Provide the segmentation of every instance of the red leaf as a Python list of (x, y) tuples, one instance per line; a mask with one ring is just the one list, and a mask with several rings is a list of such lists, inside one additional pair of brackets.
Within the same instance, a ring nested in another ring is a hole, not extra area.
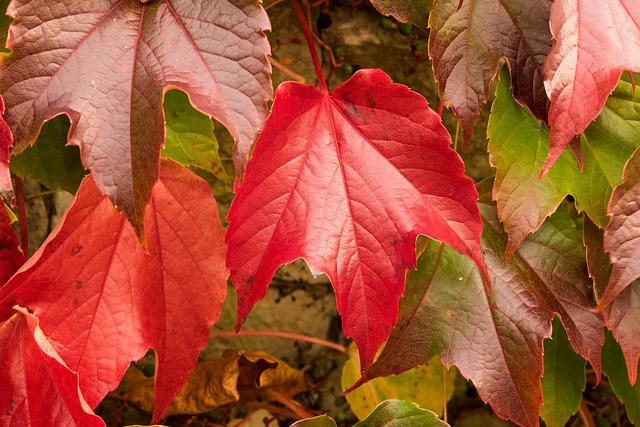
[(83, 398), (78, 385), (78, 376), (67, 367), (49, 343), (38, 325), (38, 319), (23, 309), (17, 308), (17, 312), (0, 324), (0, 400), (0, 426), (105, 426), (104, 422), (92, 412)]
[(14, 196), (14, 192), (9, 167), (10, 150), (13, 146), (13, 136), (3, 117), (5, 110), (5, 104), (2, 96), (0, 96), (0, 194), (9, 202), (11, 202)]
[(551, 336), (551, 318), (558, 312), (574, 349), (590, 362), (599, 377), (601, 369), (600, 353), (604, 340), (602, 321), (594, 311), (581, 236), (574, 221), (564, 212), (558, 211), (548, 219), (536, 233), (526, 238), (507, 263), (501, 261), (508, 239), (501, 227), (494, 204), (489, 202), (491, 182), (482, 192), (480, 208), (485, 225), (482, 241), (487, 265), (492, 282), (492, 293), (488, 294), (474, 264), (440, 244), (430, 242), (418, 263), (418, 272), (410, 272), (407, 281), (407, 298), (402, 298), (398, 324), (374, 365), (364, 373), (361, 382), (377, 377), (400, 373), (425, 362), (438, 353), (445, 364), (455, 364), (463, 375), (473, 381), (481, 398), (490, 403), (497, 414), (524, 426), (538, 426), (542, 393), (541, 387), (543, 338)]
[(266, 58), (270, 46), (262, 31), (270, 27), (265, 11), (255, 2), (228, 0), (189, 2), (178, 0), (161, 0), (147, 3), (137, 0), (83, 1), (15, 0), (9, 5), (8, 14), (16, 19), (11, 27), (7, 43), (12, 53), (3, 59), (0, 71), (0, 89), (7, 104), (7, 121), (13, 132), (18, 153), (34, 142), (44, 121), (61, 113), (68, 114), (73, 124), (69, 134), (69, 143), (80, 146), (84, 165), (93, 172), (96, 184), (131, 221), (138, 229), (142, 225), (145, 207), (158, 174), (159, 153), (164, 142), (163, 91), (168, 87), (176, 87), (188, 93), (194, 106), (223, 123), (238, 142), (234, 150), (237, 172), (242, 176), (249, 149), (266, 116), (266, 101), (271, 98), (270, 67)]
[(8, 279), (12, 276), (25, 261), (24, 255), (19, 248), (19, 243), (15, 232), (11, 226), (11, 220), (7, 212), (4, 203), (0, 202), (0, 287), (5, 284)]
[(640, 3), (636, 0), (556, 0), (552, 8), (550, 23), (555, 42), (544, 64), (545, 86), (551, 102), (549, 113), (550, 137), (550, 149), (541, 173), (546, 173), (553, 165), (565, 148), (575, 136), (583, 132), (591, 121), (595, 119), (602, 109), (608, 96), (614, 89), (623, 70), (640, 71)]
[(80, 375), (80, 386), (89, 404), (94, 408), (107, 392), (117, 386), (131, 360), (141, 358), (150, 347), (156, 351), (157, 361), (155, 421), (160, 417), (195, 365), (200, 351), (207, 343), (210, 326), (218, 319), (226, 291), (227, 270), (224, 265), (225, 249), (223, 241), (224, 230), (219, 223), (216, 204), (206, 183), (181, 166), (164, 161), (145, 216), (147, 239), (146, 252), (139, 244), (133, 228), (96, 187), (91, 176), (85, 178), (61, 225), (52, 233), (45, 244), (0, 291), (0, 299), (5, 307), (17, 304), (30, 308), (41, 321), (41, 327), (67, 365)]
[(433, 61), (434, 76), (439, 83), (439, 90), (444, 103), (451, 106), (459, 119), (463, 133), (463, 142), (465, 147), (471, 138), (474, 121), (481, 112), (489, 94), (489, 83), (496, 76), (500, 59), (507, 58), (510, 64), (515, 98), (528, 106), (536, 117), (546, 121), (547, 117), (548, 102), (543, 83), (542, 67), (547, 53), (551, 46), (551, 35), (548, 29), (551, 0), (545, 0), (440, 0), (435, 2), (433, 11), (429, 19), (431, 30), (429, 40), (429, 54)]
[(227, 261), (239, 300), (237, 327), (242, 323), (255, 303), (265, 295), (270, 279), (279, 266), (301, 257), (306, 259), (312, 271), (325, 272), (333, 283), (345, 334), (355, 340), (359, 347), (364, 368), (371, 363), (378, 347), (385, 341), (396, 321), (398, 300), (404, 289), (406, 269), (415, 266), (415, 240), (419, 232), (445, 242), (468, 256), (484, 269), (479, 243), (481, 224), (476, 204), (477, 194), (471, 180), (464, 175), (462, 159), (449, 147), (450, 139), (437, 114), (429, 109), (425, 98), (396, 83), (380, 70), (362, 70), (328, 95), (311, 86), (287, 82), (279, 87), (272, 111), (249, 164), (245, 183), (239, 190), (228, 214), (229, 227), (226, 238), (229, 248)]

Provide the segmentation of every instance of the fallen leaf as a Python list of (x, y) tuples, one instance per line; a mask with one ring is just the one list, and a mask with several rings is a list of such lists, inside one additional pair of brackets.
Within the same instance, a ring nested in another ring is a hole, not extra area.
[(83, 398), (78, 385), (78, 375), (67, 367), (46, 338), (38, 325), (38, 319), (25, 309), (16, 307), (13, 314), (7, 319), (0, 323), (0, 403), (0, 424), (4, 426), (60, 426), (105, 427), (104, 422), (94, 414)]
[(141, 247), (132, 226), (97, 188), (91, 175), (85, 179), (61, 223), (50, 235), (45, 243), (0, 291), (0, 316), (16, 303), (28, 307), (40, 320), (42, 329), (69, 368), (79, 373), (81, 390), (90, 406), (95, 407), (108, 391), (116, 388), (131, 361), (140, 358), (152, 347), (157, 355), (156, 400), (154, 421), (158, 420), (195, 365), (200, 351), (207, 344), (210, 326), (218, 319), (227, 288), (227, 272), (224, 263), (226, 249), (223, 242), (224, 231), (218, 220), (217, 206), (206, 183), (183, 167), (169, 161), (163, 161), (158, 182), (154, 187), (150, 203), (145, 216), (145, 225), (148, 231), (146, 250)]
[(334, 288), (345, 335), (354, 339), (359, 348), (362, 366), (368, 367), (381, 344), (386, 340), (397, 318), (397, 303), (404, 289), (406, 269), (414, 267), (416, 238), (420, 233), (445, 242), (472, 259), (485, 271), (479, 244), (481, 223), (476, 204), (477, 193), (470, 179), (464, 175), (462, 159), (449, 147), (451, 141), (437, 114), (429, 108), (425, 98), (394, 82), (380, 70), (360, 70), (330, 94), (324, 93), (313, 86), (290, 82), (281, 85), (265, 128), (256, 144), (244, 184), (239, 189), (228, 214), (229, 227), (226, 238), (229, 249), (227, 261), (238, 296), (238, 329), (255, 303), (264, 297), (271, 278), (279, 266), (303, 256), (314, 273), (323, 272), (329, 276)]
[(251, 145), (264, 122), (272, 89), (269, 75), (271, 68), (267, 59), (270, 49), (264, 33), (270, 27), (267, 15), (257, 2), (225, 0), (196, 3), (173, 0), (142, 2), (138, 0), (79, 2), (75, 0), (61, 0), (52, 4), (47, 0), (15, 0), (9, 5), (7, 13), (14, 18), (6, 45), (13, 51), (3, 58), (0, 67), (0, 89), (7, 105), (6, 119), (15, 136), (15, 152), (20, 152), (35, 141), (43, 122), (61, 113), (68, 114), (73, 124), (69, 136), (69, 143), (80, 146), (83, 163), (93, 173), (96, 184), (128, 218), (141, 234), (145, 210), (158, 175), (158, 160), (165, 136), (162, 102), (165, 88), (175, 87), (188, 93), (194, 106), (224, 124), (237, 141), (234, 151), (237, 175), (241, 178)]
[[(226, 405), (258, 400), (263, 390), (270, 389), (289, 397), (292, 397), (309, 388), (303, 372), (291, 367), (281, 360), (261, 350), (227, 350), (220, 359), (199, 361), (184, 386), (176, 395), (165, 415), (184, 414), (198, 414), (208, 412)], [(126, 392), (128, 400), (144, 411), (152, 412), (154, 406), (153, 397), (154, 378), (145, 376), (140, 369), (133, 367), (127, 371), (121, 386)]]
[(547, 173), (573, 138), (583, 132), (591, 121), (595, 119), (602, 109), (609, 95), (615, 87), (623, 70), (640, 72), (640, 4), (635, 0), (556, 0), (551, 8), (550, 25), (555, 42), (544, 63), (545, 88), (551, 102), (549, 110), (550, 148), (541, 173)]

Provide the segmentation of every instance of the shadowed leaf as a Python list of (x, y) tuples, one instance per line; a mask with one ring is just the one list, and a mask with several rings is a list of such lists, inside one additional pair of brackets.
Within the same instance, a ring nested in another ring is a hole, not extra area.
[[(628, 380), (628, 374), (626, 369), (622, 352), (618, 344), (611, 333), (606, 332), (606, 341), (602, 349), (603, 357), (603, 371), (607, 376), (612, 389), (616, 395), (625, 405), (628, 418), (635, 425), (640, 422), (640, 382), (632, 386)], [(640, 361), (637, 361), (638, 365), (640, 365)], [(638, 366), (635, 367), (637, 372)]]

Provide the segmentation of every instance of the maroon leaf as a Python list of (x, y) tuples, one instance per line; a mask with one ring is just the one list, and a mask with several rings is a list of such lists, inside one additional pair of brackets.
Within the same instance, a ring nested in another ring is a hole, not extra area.
[(73, 122), (69, 137), (69, 143), (80, 146), (83, 163), (93, 173), (96, 184), (131, 221), (141, 231), (145, 207), (158, 174), (159, 152), (164, 141), (163, 92), (167, 87), (176, 87), (188, 93), (194, 106), (223, 123), (238, 142), (234, 152), (238, 175), (242, 176), (250, 146), (264, 122), (267, 102), (271, 95), (270, 68), (266, 57), (270, 46), (262, 31), (270, 27), (265, 11), (255, 2), (228, 0), (196, 2), (177, 0), (141, 1), (137, 0), (81, 1), (16, 0), (9, 5), (8, 14), (15, 18), (7, 42), (12, 53), (4, 58), (0, 70), (0, 89), (7, 104), (7, 121), (14, 133), (17, 153), (34, 142), (44, 121), (60, 113), (67, 113)]
[(602, 322), (594, 311), (585, 264), (581, 233), (566, 212), (559, 211), (549, 218), (535, 234), (528, 236), (507, 263), (501, 260), (508, 238), (502, 229), (493, 204), (489, 203), (490, 185), (483, 195), (480, 207), (485, 226), (482, 241), (492, 286), (492, 294), (488, 293), (475, 266), (470, 262), (441, 244), (430, 242), (418, 263), (418, 272), (409, 272), (407, 282), (407, 297), (402, 299), (398, 323), (378, 360), (364, 375), (362, 382), (376, 377), (397, 374), (426, 361), (438, 353), (445, 364), (455, 364), (463, 375), (473, 381), (482, 399), (489, 402), (497, 414), (524, 426), (538, 426), (542, 393), (540, 382), (542, 371), (542, 340), (550, 336), (552, 315), (559, 313), (574, 349), (590, 361), (598, 376), (601, 370), (600, 350), (604, 342)]
[(398, 300), (404, 289), (406, 269), (415, 266), (415, 241), (419, 232), (445, 242), (472, 259), (484, 270), (479, 244), (481, 224), (476, 202), (477, 194), (471, 180), (464, 175), (462, 159), (449, 147), (450, 139), (437, 114), (429, 109), (425, 98), (396, 83), (380, 70), (361, 70), (330, 94), (323, 93), (313, 86), (287, 82), (280, 86), (266, 127), (258, 141), (248, 168), (245, 184), (240, 188), (228, 214), (229, 227), (226, 238), (229, 246), (227, 261), (238, 295), (238, 328), (258, 299), (263, 298), (272, 275), (279, 266), (301, 257), (305, 258), (313, 271), (325, 272), (333, 284), (346, 335), (354, 338), (359, 347), (363, 366), (368, 366), (396, 321)]
[(542, 65), (551, 46), (551, 35), (548, 29), (551, 0), (506, 0), (502, 1), (486, 0), (436, 0), (430, 18), (429, 54), (433, 61), (434, 76), (439, 83), (439, 90), (445, 105), (451, 106), (460, 120), (465, 147), (471, 138), (473, 125), (489, 95), (489, 83), (496, 76), (500, 59), (505, 56), (510, 62), (515, 97), (519, 102), (527, 105), (536, 117), (546, 121), (548, 102), (543, 83)]
[(5, 284), (8, 279), (12, 276), (25, 261), (24, 255), (19, 248), (19, 243), (15, 232), (11, 226), (11, 220), (4, 204), (0, 200), (0, 287)]
[(154, 348), (157, 358), (155, 421), (161, 416), (195, 365), (200, 351), (207, 343), (210, 327), (218, 318), (226, 292), (227, 271), (224, 265), (225, 249), (223, 241), (224, 231), (219, 222), (216, 204), (206, 183), (181, 166), (164, 161), (145, 216), (146, 251), (139, 244), (132, 226), (97, 189), (91, 176), (85, 178), (61, 225), (50, 235), (46, 243), (0, 291), (0, 315), (15, 303), (27, 307), (40, 319), (42, 329), (67, 365), (79, 374), (81, 389), (90, 406), (95, 407), (107, 392), (117, 386), (131, 360), (141, 358), (148, 348)]
[(568, 144), (573, 140), (574, 136), (583, 132), (587, 126), (601, 111), (609, 94), (613, 91), (623, 70), (640, 71), (640, 3), (636, 0), (556, 0), (551, 11), (550, 26), (555, 42), (544, 64), (545, 84), (551, 103), (549, 111), (550, 139), (550, 149), (542, 170), (544, 174), (550, 169)]
[(17, 308), (17, 312), (0, 324), (0, 400), (0, 424), (4, 426), (105, 426), (104, 422), (92, 412), (83, 398), (78, 386), (78, 376), (67, 367), (49, 343), (38, 325), (38, 319), (25, 309)]
[(5, 110), (5, 104), (2, 96), (0, 96), (0, 194), (9, 202), (11, 202), (14, 196), (14, 192), (9, 168), (10, 150), (13, 145), (13, 136), (3, 117)]

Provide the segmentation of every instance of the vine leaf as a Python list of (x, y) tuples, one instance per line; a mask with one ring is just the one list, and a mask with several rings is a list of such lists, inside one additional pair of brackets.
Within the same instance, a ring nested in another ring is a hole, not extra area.
[(93, 174), (97, 185), (127, 217), (141, 235), (145, 208), (158, 175), (159, 154), (164, 141), (163, 92), (169, 87), (176, 87), (188, 93), (194, 106), (224, 124), (237, 141), (234, 154), (238, 176), (242, 177), (250, 146), (265, 121), (267, 101), (272, 94), (267, 57), (269, 45), (263, 31), (270, 26), (265, 12), (257, 3), (226, 0), (197, 4), (176, 0), (164, 0), (147, 3), (136, 0), (97, 2), (58, 1), (53, 8), (47, 0), (16, 0), (9, 5), (8, 12), (15, 19), (6, 43), (13, 53), (3, 58), (0, 68), (0, 89), (7, 105), (6, 119), (14, 134), (16, 151), (20, 152), (35, 141), (43, 121), (65, 112), (72, 120), (69, 143), (80, 146), (83, 163)]
[(640, 3), (634, 0), (557, 0), (551, 9), (550, 26), (555, 42), (544, 63), (545, 88), (551, 102), (549, 110), (550, 148), (541, 173), (547, 173), (573, 138), (583, 132), (591, 121), (600, 113), (609, 95), (615, 87), (623, 70), (640, 72)]
[(0, 288), (16, 272), (25, 261), (24, 255), (19, 248), (20, 245), (15, 232), (11, 226), (12, 221), (8, 211), (8, 207), (2, 202), (0, 202)]
[(428, 19), (431, 7), (428, 0), (371, 0), (371, 3), (379, 13), (385, 16), (391, 15), (399, 21), (405, 23), (411, 23), (423, 31), (428, 34)]
[(568, 153), (562, 153), (553, 169), (542, 178), (538, 176), (548, 152), (549, 134), (547, 127), (514, 101), (509, 88), (507, 70), (502, 70), (488, 125), (490, 162), (497, 170), (492, 196), (497, 203), (498, 214), (509, 236), (509, 240), (505, 256), (510, 256), (528, 234), (537, 230), (568, 194), (575, 196), (577, 210), (586, 212), (597, 225), (603, 228), (608, 224), (607, 205), (614, 187), (622, 182), (622, 172), (629, 157), (640, 144), (640, 122), (637, 112), (640, 108), (640, 91), (634, 91), (629, 76), (624, 76), (608, 100), (600, 115), (585, 131), (581, 137), (585, 173), (580, 173), (575, 157)]
[(544, 89), (542, 69), (546, 55), (551, 47), (551, 35), (548, 28), (551, 0), (508, 0), (504, 1), (482, 0), (437, 0), (429, 19), (430, 32), (429, 41), (429, 54), (433, 62), (434, 75), (439, 84), (440, 95), (445, 105), (452, 107), (461, 124), (464, 146), (468, 145), (472, 135), (473, 123), (480, 113), (489, 95), (489, 83), (497, 75), (500, 58), (508, 58), (512, 71), (515, 96), (519, 102), (527, 105), (537, 118), (547, 121), (548, 100)]
[(14, 193), (9, 166), (10, 150), (13, 146), (13, 136), (9, 127), (2, 116), (5, 114), (5, 104), (2, 96), (0, 96), (0, 194), (7, 202), (11, 203), (14, 197)]
[(387, 338), (397, 318), (398, 301), (404, 289), (406, 269), (415, 266), (415, 243), (419, 232), (445, 242), (472, 259), (485, 271), (479, 244), (481, 221), (476, 204), (477, 193), (471, 180), (464, 175), (462, 159), (450, 148), (450, 138), (436, 113), (429, 109), (425, 98), (396, 83), (380, 70), (361, 70), (328, 95), (311, 86), (286, 81), (280, 86), (267, 124), (256, 145), (245, 180), (231, 206), (228, 217), (229, 227), (226, 237), (229, 248), (227, 264), (238, 293), (238, 315), (236, 327), (240, 326), (255, 303), (264, 296), (271, 278), (279, 265), (304, 257), (313, 271), (326, 273), (333, 284), (345, 334), (354, 339), (359, 348), (363, 368), (370, 365), (378, 348)]
[(600, 353), (604, 340), (602, 321), (594, 310), (585, 264), (581, 230), (565, 211), (560, 210), (550, 217), (536, 233), (528, 237), (506, 264), (501, 260), (507, 241), (489, 197), (491, 182), (484, 182), (481, 194), (480, 208), (485, 226), (482, 239), (485, 259), (493, 286), (490, 295), (473, 264), (446, 246), (430, 241), (418, 262), (418, 271), (408, 273), (406, 298), (401, 299), (399, 321), (378, 359), (357, 384), (381, 376), (397, 374), (425, 362), (438, 353), (446, 365), (456, 365), (462, 375), (474, 382), (481, 398), (491, 404), (496, 414), (524, 426), (538, 426), (542, 393), (540, 380), (543, 366), (542, 350), (543, 340), (551, 335), (551, 323), (554, 313), (559, 313), (573, 348), (591, 362), (598, 376), (601, 370)]
[(38, 324), (38, 319), (25, 309), (16, 307), (11, 316), (0, 323), (0, 390), (0, 424), (5, 425), (79, 425), (91, 427), (105, 427), (104, 422), (93, 413), (83, 398), (78, 385), (78, 375), (68, 368), (45, 337)]
[(449, 424), (439, 419), (436, 414), (431, 411), (422, 408), (413, 402), (405, 400), (390, 399), (379, 404), (366, 419), (355, 424), (354, 427), (410, 427), (418, 425), (424, 427), (449, 427)]
[(117, 386), (131, 360), (140, 359), (150, 347), (155, 350), (157, 362), (155, 420), (159, 419), (194, 367), (200, 350), (207, 344), (210, 326), (218, 319), (226, 292), (227, 271), (224, 265), (225, 249), (223, 241), (224, 230), (218, 221), (217, 206), (206, 183), (179, 165), (164, 160), (145, 217), (147, 236), (146, 250), (141, 247), (132, 226), (96, 187), (91, 175), (85, 178), (72, 204), (61, 223), (51, 234), (45, 244), (0, 291), (0, 318), (15, 304), (29, 308), (40, 319), (42, 330), (70, 369), (79, 373), (81, 390), (90, 406), (95, 407), (109, 390)]

